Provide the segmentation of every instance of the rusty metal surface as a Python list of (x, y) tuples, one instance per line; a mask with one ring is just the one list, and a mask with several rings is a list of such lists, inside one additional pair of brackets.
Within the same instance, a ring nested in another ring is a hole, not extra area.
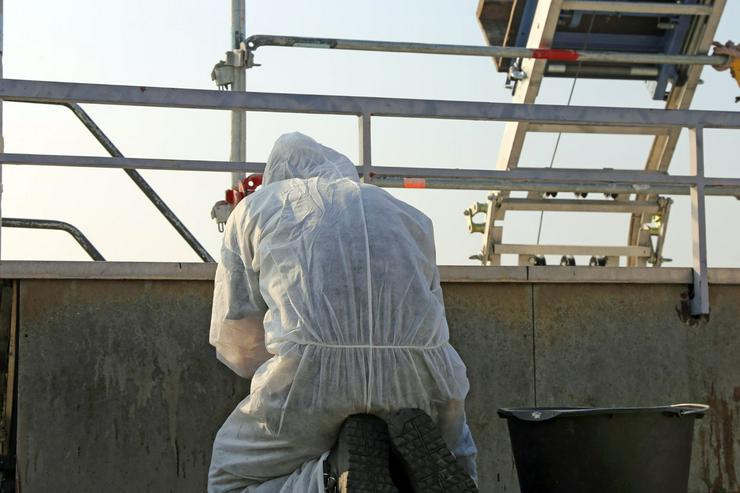
[(691, 397), (696, 400), (702, 399), (712, 407), (712, 412), (700, 422), (695, 437), (693, 460), (692, 487), (694, 491), (716, 493), (740, 493), (740, 329), (740, 286), (715, 286), (710, 289), (711, 317), (709, 324), (688, 332), (689, 359), (687, 369)]
[[(22, 280), (20, 306), (20, 366), (18, 459), (22, 492), (80, 491), (202, 492), (204, 487), (212, 439), (225, 416), (248, 391), (248, 382), (237, 378), (216, 361), (206, 341), (212, 285), (211, 281), (115, 280)], [(713, 312), (708, 325), (689, 327), (679, 322), (675, 310), (683, 285), (661, 285), (478, 282), (460, 283), (443, 283), (451, 339), (470, 369), (471, 391), (467, 407), (469, 421), (480, 450), (481, 492), (518, 492), (505, 424), (494, 414), (497, 407), (534, 405), (539, 404), (629, 405), (689, 401), (709, 403), (714, 410), (696, 426), (691, 493), (726, 493), (738, 491), (740, 416), (740, 326), (740, 285), (714, 285), (710, 290)]]

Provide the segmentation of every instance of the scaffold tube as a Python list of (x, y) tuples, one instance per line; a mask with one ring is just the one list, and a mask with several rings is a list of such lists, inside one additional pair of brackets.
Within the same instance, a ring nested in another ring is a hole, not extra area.
[(584, 51), (565, 49), (508, 47), (500, 46), (482, 46), (397, 42), (345, 39), (263, 35), (253, 35), (245, 40), (246, 49), (253, 51), (261, 47), (271, 46), (276, 47), (290, 47), (387, 52), (510, 58), (530, 58), (556, 61), (643, 64), (700, 65), (720, 66), (728, 63), (729, 57), (722, 55), (677, 55), (611, 52), (603, 51)]

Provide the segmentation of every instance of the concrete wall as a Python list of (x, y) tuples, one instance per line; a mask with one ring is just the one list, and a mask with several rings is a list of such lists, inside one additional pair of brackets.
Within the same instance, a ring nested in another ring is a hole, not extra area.
[[(238, 379), (217, 362), (206, 343), (212, 282), (205, 280), (118, 280), (22, 279), (19, 292), (18, 470), (23, 493), (55, 491), (95, 492), (100, 491), (203, 492), (212, 439), (222, 420), (248, 391), (248, 381)], [(506, 282), (508, 274), (493, 282), (460, 282), (467, 277), (450, 278), (443, 284), (453, 343), (468, 365), (472, 388), (467, 407), (471, 426), (480, 448), (479, 467), (483, 492), (517, 492), (516, 479), (505, 423), (496, 416), (497, 407), (543, 405), (650, 405), (683, 402), (706, 402), (713, 407), (711, 414), (697, 425), (692, 469), (691, 492), (739, 492), (740, 460), (740, 284), (721, 284), (711, 286), (712, 317), (708, 324), (690, 327), (679, 321), (675, 309), (685, 284), (581, 283)]]

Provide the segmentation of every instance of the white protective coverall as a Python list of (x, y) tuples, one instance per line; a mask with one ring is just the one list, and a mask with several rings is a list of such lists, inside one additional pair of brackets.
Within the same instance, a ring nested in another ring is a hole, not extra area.
[(242, 377), (249, 378), (259, 362), (271, 357), (253, 373), (250, 393), (227, 418), (214, 441), (208, 492), (323, 492), (323, 462), (346, 417), (359, 413), (379, 414), (410, 407), (423, 409), (437, 422), (447, 445), (475, 478), (475, 446), (465, 420), (464, 401), (469, 388), (465, 366), (448, 341), (448, 331), (435, 256), (432, 222), (425, 215), (376, 186), (361, 184), (351, 160), (299, 133), (280, 136), (268, 160), (261, 189), (244, 199), (234, 210), (226, 225), (221, 259), (216, 274), (210, 340), (217, 350), (218, 358)]

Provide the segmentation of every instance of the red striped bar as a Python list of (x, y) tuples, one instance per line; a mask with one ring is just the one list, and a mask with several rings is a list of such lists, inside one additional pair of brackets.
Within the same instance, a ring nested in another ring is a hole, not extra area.
[(426, 188), (426, 180), (423, 178), (404, 178), (404, 188), (418, 189), (422, 189)]
[(574, 50), (564, 49), (532, 49), (532, 58), (539, 59), (543, 59), (561, 61), (577, 61), (580, 56), (578, 52)]

